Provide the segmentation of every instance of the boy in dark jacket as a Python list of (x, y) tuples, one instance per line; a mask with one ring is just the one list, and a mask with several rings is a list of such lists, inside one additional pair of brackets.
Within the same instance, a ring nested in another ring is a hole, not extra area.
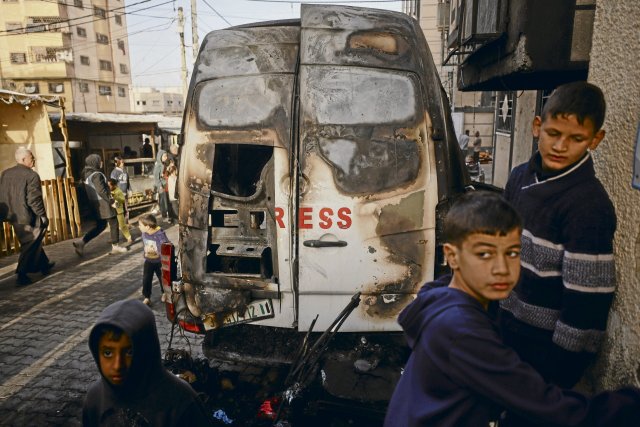
[(502, 342), (498, 329), (487, 313), (490, 303), (507, 297), (516, 283), (520, 270), (520, 243), (521, 221), (514, 209), (498, 195), (484, 192), (473, 192), (465, 195), (451, 208), (444, 221), (445, 256), (454, 276), (446, 276), (424, 286), (414, 301), (404, 309), (399, 318), (412, 352), (390, 402), (385, 422), (385, 427), (415, 426), (488, 427), (505, 410), (518, 414), (525, 419), (546, 426), (633, 426), (640, 415), (640, 390), (633, 388), (599, 394), (591, 398), (579, 393), (562, 389), (546, 382), (532, 367), (521, 361), (517, 354)]
[(193, 389), (185, 382), (169, 372), (162, 366), (160, 346), (153, 312), (139, 301), (133, 300), (115, 302), (104, 310), (90, 333), (89, 347), (102, 377), (90, 386), (84, 401), (83, 410), (83, 427), (104, 426), (152, 426), (156, 427), (209, 426), (210, 422), (202, 405)]
[[(155, 273), (161, 285), (161, 244), (169, 241), (164, 231), (157, 225), (157, 221), (154, 215), (150, 214), (145, 214), (139, 218), (139, 228), (142, 233), (142, 237), (144, 252), (143, 286), (142, 291), (144, 299), (144, 304), (149, 305), (151, 304), (150, 300), (152, 287), (153, 276)], [(162, 294), (163, 298), (164, 303), (164, 294)]]
[(547, 380), (562, 387), (573, 387), (579, 380), (599, 349), (604, 338), (609, 311), (616, 286), (613, 242), (617, 216), (605, 189), (596, 177), (590, 151), (595, 150), (604, 136), (603, 124), (606, 106), (603, 94), (599, 88), (586, 82), (574, 82), (557, 87), (533, 123), (533, 135), (538, 138), (538, 150), (528, 162), (515, 168), (509, 177), (504, 196), (523, 217), (522, 258), (522, 274), (514, 292), (500, 304), (501, 327), (504, 341), (515, 349), (523, 360), (532, 365)]

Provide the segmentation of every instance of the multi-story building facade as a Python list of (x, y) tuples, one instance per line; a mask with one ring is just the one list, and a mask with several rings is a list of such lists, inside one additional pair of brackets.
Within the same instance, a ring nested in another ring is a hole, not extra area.
[(465, 130), (469, 130), (473, 142), (475, 131), (479, 132), (482, 143), (482, 149), (486, 151), (492, 151), (493, 147), (495, 100), (495, 92), (462, 92), (457, 89), (457, 57), (449, 57), (448, 38), (451, 16), (457, 12), (455, 0), (451, 9), (451, 0), (404, 0), (402, 10), (419, 21), (430, 49), (436, 66), (439, 71), (441, 81), (450, 101), (452, 109), (452, 118), (459, 138)]
[(0, 83), (2, 88), (32, 94), (55, 94), (65, 98), (67, 112), (107, 112), (111, 113), (130, 112), (130, 96), (131, 76), (124, 0), (67, 0), (61, 1), (25, 0), (1, 0), (0, 5)]
[(184, 108), (184, 98), (180, 88), (168, 88), (161, 90), (151, 87), (134, 87), (131, 95), (132, 104), (131, 111), (138, 113), (154, 113), (168, 115), (182, 115)]

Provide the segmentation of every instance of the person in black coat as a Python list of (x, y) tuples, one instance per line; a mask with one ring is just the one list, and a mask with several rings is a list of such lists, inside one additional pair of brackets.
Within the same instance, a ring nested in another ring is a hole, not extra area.
[(99, 379), (90, 386), (84, 401), (82, 418), (84, 427), (125, 425), (132, 426), (179, 427), (186, 426), (210, 426), (211, 422), (198, 396), (188, 383), (172, 374), (162, 365), (161, 352), (154, 314), (148, 307), (138, 300), (123, 300), (108, 306), (102, 313), (91, 331), (89, 339), (89, 347), (101, 375)]
[(89, 203), (92, 209), (95, 221), (95, 225), (79, 240), (72, 243), (78, 256), (84, 255), (84, 248), (87, 243), (96, 237), (109, 225), (112, 247), (111, 253), (120, 253), (127, 252), (127, 248), (118, 245), (119, 237), (119, 230), (116, 210), (113, 206), (114, 202), (107, 184), (107, 180), (102, 171), (103, 162), (98, 154), (90, 154), (85, 160), (85, 167), (81, 174)]
[(27, 273), (41, 272), (42, 274), (47, 275), (55, 263), (50, 262), (42, 246), (49, 222), (43, 200), (40, 177), (36, 172), (32, 170), (35, 164), (35, 159), (31, 151), (23, 147), (19, 147), (15, 153), (16, 165), (4, 171), (0, 176), (0, 217), (11, 223), (20, 243), (20, 254), (16, 271), (17, 277), (17, 285), (22, 286), (32, 282)]

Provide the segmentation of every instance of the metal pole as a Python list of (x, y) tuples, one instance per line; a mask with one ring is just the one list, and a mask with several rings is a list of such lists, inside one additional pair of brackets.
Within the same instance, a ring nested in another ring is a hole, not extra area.
[(186, 100), (188, 86), (187, 83), (187, 73), (186, 58), (184, 36), (184, 21), (183, 8), (179, 6), (178, 11), (178, 25), (180, 41), (181, 53), (181, 68), (183, 91), (183, 99)]
[(193, 59), (195, 63), (196, 59), (199, 51), (199, 41), (197, 27), (197, 9), (196, 0), (191, 0), (191, 13), (192, 35), (192, 39)]
[(60, 121), (58, 125), (60, 127), (64, 142), (64, 146), (66, 169), (66, 178), (72, 178), (71, 163), (71, 157), (69, 145), (68, 131), (67, 126), (65, 110), (64, 98), (60, 97), (58, 101), (60, 110), (61, 110), (60, 117)]

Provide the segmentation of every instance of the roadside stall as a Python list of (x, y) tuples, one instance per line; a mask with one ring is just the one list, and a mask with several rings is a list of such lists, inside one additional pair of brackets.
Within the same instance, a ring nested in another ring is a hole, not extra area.
[[(58, 96), (31, 95), (0, 89), (0, 170), (4, 170), (15, 165), (14, 154), (18, 147), (23, 146), (31, 150), (36, 160), (35, 169), (41, 178), (43, 195), (50, 223), (48, 232), (45, 238), (45, 244), (56, 242), (77, 237), (80, 229), (80, 220), (74, 183), (70, 168), (68, 139), (65, 127), (64, 99)], [(0, 231), (0, 255), (14, 253), (20, 248), (10, 224), (3, 222)], [(47, 106), (56, 108), (60, 110), (57, 131), (60, 135), (60, 144), (54, 148), (51, 139), (52, 126), (47, 113)], [(56, 174), (56, 167), (61, 171)]]

